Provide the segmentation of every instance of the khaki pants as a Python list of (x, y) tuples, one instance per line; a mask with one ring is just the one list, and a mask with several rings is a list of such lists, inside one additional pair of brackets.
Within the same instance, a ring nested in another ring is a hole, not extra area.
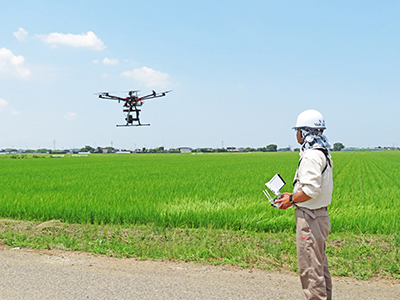
[(332, 287), (331, 276), (329, 272), (328, 263), (325, 251), (325, 242), (330, 230), (330, 223), (328, 211), (326, 208), (311, 210), (303, 208), (296, 208), (295, 212), (296, 226), (296, 236), (298, 263), (299, 271), (302, 287), (307, 299), (311, 300), (328, 300), (332, 299)]

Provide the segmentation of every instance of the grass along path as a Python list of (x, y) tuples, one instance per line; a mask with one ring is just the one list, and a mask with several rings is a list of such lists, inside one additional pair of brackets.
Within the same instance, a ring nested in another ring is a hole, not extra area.
[[(135, 257), (144, 260), (148, 259), (159, 260), (163, 259), (199, 262), (211, 264), (228, 264), (246, 267), (255, 267), (264, 269), (285, 270), (297, 271), (297, 264), (295, 238), (295, 233), (269, 233), (246, 231), (238, 231), (207, 228), (167, 228), (150, 225), (135, 225), (129, 226), (119, 225), (68, 224), (53, 220), (45, 222), (21, 221), (2, 219), (0, 223), (0, 242), (13, 247), (40, 248), (87, 251), (96, 254), (104, 254), (116, 257)], [(343, 231), (339, 233), (334, 233), (329, 236), (327, 244), (327, 253), (332, 274), (360, 279), (366, 279), (376, 276), (383, 276), (400, 279), (400, 234), (387, 235), (357, 234)]]

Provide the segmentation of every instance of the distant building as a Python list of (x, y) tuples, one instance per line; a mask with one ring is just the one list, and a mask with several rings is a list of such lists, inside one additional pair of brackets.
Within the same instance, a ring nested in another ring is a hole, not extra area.
[(193, 148), (187, 147), (181, 147), (180, 150), (181, 153), (191, 153), (192, 149)]
[(227, 151), (230, 152), (245, 152), (245, 148), (241, 147), (237, 148), (228, 148)]

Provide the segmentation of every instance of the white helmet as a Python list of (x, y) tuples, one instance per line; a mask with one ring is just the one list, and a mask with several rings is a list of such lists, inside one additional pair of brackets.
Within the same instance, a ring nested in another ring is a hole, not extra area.
[(317, 129), (326, 129), (325, 125), (325, 121), (321, 113), (315, 110), (306, 110), (299, 115), (297, 119), (296, 126), (292, 128), (295, 129), (308, 128)]

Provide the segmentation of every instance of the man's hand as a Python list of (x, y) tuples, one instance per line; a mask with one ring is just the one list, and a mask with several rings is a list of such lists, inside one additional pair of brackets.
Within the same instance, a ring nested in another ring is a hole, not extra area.
[(284, 209), (285, 210), (293, 205), (294, 204), (290, 203), (289, 196), (292, 194), (290, 193), (283, 193), (279, 199), (274, 202), (275, 203), (280, 203), (279, 207), (277, 208), (282, 209)]
[[(294, 204), (290, 203), (289, 196), (292, 194), (290, 193), (283, 193), (279, 199), (274, 202), (280, 204), (278, 208), (280, 209), (284, 209), (285, 210), (293, 205)], [(303, 190), (300, 190), (298, 193), (294, 194), (292, 200), (296, 203), (307, 201), (311, 199), (308, 195), (303, 192)]]

